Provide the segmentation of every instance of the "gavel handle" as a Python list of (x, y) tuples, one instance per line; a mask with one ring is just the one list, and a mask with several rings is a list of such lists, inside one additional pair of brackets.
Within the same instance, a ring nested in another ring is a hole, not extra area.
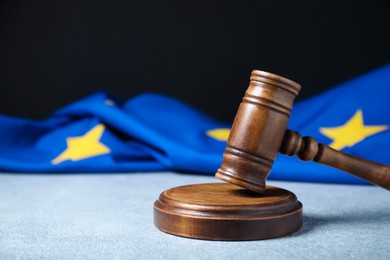
[(386, 189), (390, 191), (390, 167), (385, 165), (374, 162), (346, 154), (331, 148), (328, 146), (323, 144), (319, 144), (313, 137), (304, 137), (302, 138), (300, 134), (292, 130), (287, 130), (284, 137), (280, 150), (281, 153), (291, 156), (296, 155), (303, 161), (313, 161), (333, 167), (344, 171), (361, 178)]

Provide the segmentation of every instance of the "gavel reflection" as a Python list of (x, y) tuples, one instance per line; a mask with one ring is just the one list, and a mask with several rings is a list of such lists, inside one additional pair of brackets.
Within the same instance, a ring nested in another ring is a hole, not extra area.
[(296, 154), (302, 161), (313, 161), (340, 169), (384, 188), (390, 190), (390, 167), (340, 152), (318, 142), (312, 137), (302, 137), (299, 133), (287, 129), (288, 122), (294, 100), (300, 89), (300, 85), (288, 79), (266, 72), (255, 70), (251, 73), (250, 84), (241, 103), (235, 118), (227, 143), (222, 164), (215, 176), (220, 179), (256, 192), (263, 193), (266, 185), (265, 181), (271, 169), (278, 152), (291, 156)]

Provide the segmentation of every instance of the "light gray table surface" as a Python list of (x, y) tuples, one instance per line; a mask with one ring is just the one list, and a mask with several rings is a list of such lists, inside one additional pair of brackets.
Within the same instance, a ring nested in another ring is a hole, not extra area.
[(198, 183), (219, 182), (215, 177), (164, 172), (156, 173), (100, 174), (0, 174), (0, 259), (341, 259), (345, 258), (366, 259), (390, 259), (390, 192), (379, 187), (268, 181), (268, 184), (284, 188), (294, 192), (303, 205), (304, 223), (302, 229), (291, 236), (269, 240), (236, 242), (205, 241), (178, 237), (161, 232), (153, 225), (153, 204), (163, 190), (177, 186)]

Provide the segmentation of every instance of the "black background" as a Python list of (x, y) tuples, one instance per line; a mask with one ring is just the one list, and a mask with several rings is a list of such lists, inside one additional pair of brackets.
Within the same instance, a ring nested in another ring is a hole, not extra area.
[(261, 69), (287, 77), (304, 85), (298, 100), (305, 98), (380, 66), (390, 62), (390, 10), (388, 1), (287, 1), (268, 0), (258, 1), (173, 1), (167, 0), (145, 1), (82, 1), (17, 1), (1, 1), (0, 8), (0, 114), (43, 119), (56, 109), (85, 96), (100, 90), (105, 90), (126, 99), (142, 92), (158, 92), (176, 97), (221, 120), (231, 122), (248, 83), (251, 69)]

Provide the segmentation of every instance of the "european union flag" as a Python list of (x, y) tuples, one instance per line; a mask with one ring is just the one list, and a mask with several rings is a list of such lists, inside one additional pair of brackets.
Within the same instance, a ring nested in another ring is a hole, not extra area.
[[(4, 172), (136, 172), (172, 170), (214, 174), (221, 163), (230, 125), (213, 119), (172, 98), (155, 94), (143, 94), (135, 97), (126, 102), (105, 93), (97, 93), (61, 109), (44, 121), (37, 121), (0, 116), (0, 170)], [(390, 93), (390, 64), (308, 100), (296, 104), (293, 110), (289, 128), (314, 137), (319, 141), (347, 153), (389, 165), (390, 159), (386, 149), (390, 142), (390, 104), (386, 100)], [(276, 160), (269, 179), (349, 183), (363, 183), (364, 181), (335, 169), (312, 162), (302, 162), (295, 158), (280, 155)]]
[(173, 170), (212, 173), (218, 168), (228, 133), (228, 125), (219, 122), (195, 110), (172, 98), (153, 94), (145, 94), (135, 97), (127, 102), (123, 102), (105, 93), (98, 93), (70, 105), (54, 113), (52, 117), (43, 122), (12, 118), (4, 116), (0, 116), (0, 170), (15, 172), (127, 172)]

